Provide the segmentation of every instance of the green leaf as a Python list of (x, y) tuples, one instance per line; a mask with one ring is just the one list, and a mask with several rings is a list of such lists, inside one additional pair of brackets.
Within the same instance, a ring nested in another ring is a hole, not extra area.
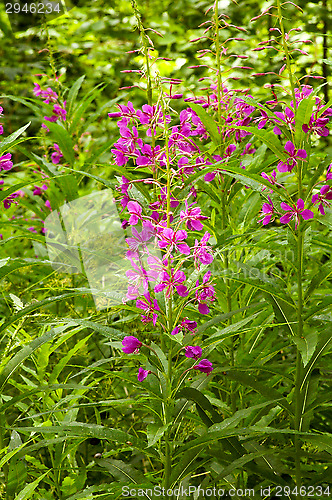
[[(151, 456), (158, 456), (158, 453), (152, 449), (147, 451), (146, 448), (146, 443), (134, 435), (121, 430), (95, 424), (79, 422), (70, 422), (70, 423), (51, 426), (21, 427), (13, 428), (22, 433), (39, 432), (42, 434), (54, 434), (65, 433), (69, 439), (69, 437), (94, 437), (100, 439), (117, 442), (125, 445), (134, 447)], [(127, 445), (128, 441), (130, 441), (132, 445)]]
[(78, 104), (73, 111), (69, 128), (69, 131), (71, 134), (76, 133), (78, 134), (80, 129), (82, 125), (80, 122), (82, 117), (86, 113), (87, 109), (91, 103), (105, 87), (105, 84), (98, 84), (94, 89), (90, 90)]
[(322, 266), (320, 267), (319, 271), (315, 273), (312, 279), (305, 292), (304, 297), (305, 301), (307, 301), (318, 286), (327, 278), (332, 274), (332, 264), (331, 262), (327, 262)]
[(15, 498), (15, 500), (28, 500), (32, 498), (32, 495), (42, 479), (48, 474), (49, 474), (49, 470), (43, 474), (37, 479), (31, 483), (27, 484)]
[(292, 203), (291, 201), (285, 193), (285, 190), (280, 189), (274, 185), (270, 183), (265, 179), (259, 175), (243, 169), (242, 168), (233, 166), (230, 162), (225, 165), (219, 162), (214, 165), (214, 169), (210, 167), (201, 171), (201, 175), (205, 175), (208, 171), (212, 171), (216, 169), (219, 165), (224, 165), (223, 174), (230, 176), (232, 173), (232, 176), (240, 181), (245, 185), (249, 185), (258, 192), (262, 192), (262, 185), (267, 187), (280, 197), (279, 198), (284, 200), (288, 203)]
[(106, 468), (119, 482), (129, 484), (144, 484), (146, 481), (142, 473), (131, 465), (127, 464), (120, 460), (108, 459), (97, 459), (96, 462), (99, 466)]
[(81, 295), (85, 295), (87, 292), (86, 288), (83, 290), (79, 290), (63, 294), (59, 296), (50, 297), (34, 303), (28, 306), (23, 309), (18, 313), (12, 316), (3, 323), (0, 327), (0, 333), (18, 320), (30, 313), (40, 308), (65, 299)]
[(69, 163), (73, 167), (75, 160), (74, 149), (74, 145), (70, 134), (63, 126), (58, 123), (48, 122), (47, 125), (50, 130), (52, 134), (52, 138), (54, 142), (58, 144), (61, 151), (64, 157)]
[(199, 117), (210, 136), (212, 141), (216, 146), (220, 146), (222, 139), (220, 134), (216, 123), (211, 116), (207, 113), (205, 109), (197, 104), (191, 103), (190, 102), (190, 106)]
[[(13, 356), (10, 360), (5, 366), (0, 375), (0, 389), (2, 389), (8, 379), (20, 365), (27, 358), (42, 345), (47, 342), (53, 339), (58, 335), (62, 333), (62, 328), (58, 329), (52, 329), (48, 332), (34, 340), (19, 350), (19, 352)], [(22, 312), (28, 308), (25, 308), (19, 312), (16, 316), (22, 315)]]
[(295, 120), (295, 145), (296, 149), (300, 149), (303, 144), (304, 140), (307, 135), (302, 129), (303, 124), (309, 124), (309, 122), (315, 102), (315, 98), (309, 97), (301, 100), (296, 111)]
[(304, 436), (303, 439), (307, 442), (315, 446), (320, 450), (322, 451), (326, 451), (332, 455), (332, 435), (330, 434), (320, 434), (318, 435)]
[(320, 333), (319, 340), (315, 349), (310, 359), (307, 363), (304, 369), (300, 389), (302, 390), (310, 374), (319, 360), (329, 348), (332, 341), (331, 330), (330, 332), (330, 325), (325, 331)]
[(269, 284), (261, 283), (259, 279), (256, 279), (243, 277), (239, 274), (236, 274), (230, 271), (225, 270), (217, 274), (220, 276), (224, 276), (228, 278), (227, 279), (236, 281), (240, 283), (247, 284), (251, 285), (253, 287), (263, 291), (275, 297), (280, 299), (285, 302), (289, 305), (295, 308), (295, 306), (291, 298), (281, 292), (279, 288), (275, 287), (271, 279)]
[(31, 121), (29, 123), (17, 130), (0, 142), (0, 154), (2, 154), (9, 149), (19, 143), (28, 140), (28, 138), (23, 138), (17, 141), (16, 140), (30, 125)]
[(303, 338), (298, 337), (294, 336), (290, 338), (296, 345), (301, 355), (304, 367), (308, 364), (315, 350), (318, 340), (318, 333), (315, 331), (311, 331), (303, 336)]
[(270, 402), (271, 398), (277, 400), (279, 405), (281, 406), (291, 414), (292, 414), (291, 407), (286, 398), (281, 395), (279, 391), (262, 383), (255, 377), (247, 373), (243, 373), (234, 369), (227, 370), (226, 377), (238, 382), (246, 387), (250, 387), (267, 398)]
[(161, 426), (160, 423), (152, 423), (147, 425), (147, 429), (148, 447), (150, 447), (154, 445), (161, 439), (165, 432), (168, 428), (170, 424), (168, 425)]
[(195, 402), (197, 406), (204, 410), (207, 410), (211, 415), (213, 423), (219, 422), (222, 420), (222, 416), (216, 411), (211, 403), (204, 394), (195, 388), (191, 387), (187, 387), (181, 389), (176, 395), (177, 398), (184, 398), (188, 400), (191, 400)]
[(85, 75), (83, 75), (77, 79), (74, 83), (69, 91), (67, 99), (66, 107), (67, 109), (67, 116), (69, 120), (71, 119), (71, 115), (74, 104), (75, 104), (76, 98), (83, 82), (85, 78)]

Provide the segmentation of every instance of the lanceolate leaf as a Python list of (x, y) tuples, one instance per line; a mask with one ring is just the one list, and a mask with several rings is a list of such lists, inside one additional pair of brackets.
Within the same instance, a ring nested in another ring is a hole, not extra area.
[(222, 140), (221, 136), (218, 130), (218, 128), (214, 119), (206, 112), (204, 108), (196, 104), (192, 103), (191, 102), (190, 106), (195, 112), (199, 117), (210, 136), (212, 141), (213, 141), (216, 146), (219, 146)]
[(315, 273), (311, 281), (306, 290), (304, 296), (306, 302), (318, 286), (326, 279), (332, 274), (332, 263), (328, 262), (322, 266), (321, 267), (317, 273)]
[(262, 383), (254, 377), (244, 372), (243, 373), (239, 370), (232, 369), (227, 371), (226, 377), (236, 381), (245, 386), (250, 387), (270, 400), (271, 397), (278, 401), (278, 405), (282, 406), (286, 410), (290, 413), (292, 413), (291, 407), (286, 398), (281, 395), (279, 391), (266, 385)]
[(295, 117), (295, 147), (298, 149), (303, 147), (303, 143), (308, 134), (303, 131), (302, 126), (305, 124), (309, 124), (309, 122), (315, 102), (315, 98), (308, 98), (301, 100), (298, 106)]
[(48, 122), (47, 125), (51, 132), (55, 143), (57, 143), (64, 157), (69, 163), (72, 167), (75, 161), (74, 148), (74, 144), (70, 134), (63, 126), (58, 123)]
[(85, 75), (83, 75), (77, 79), (70, 89), (68, 94), (66, 107), (67, 111), (67, 118), (70, 121), (71, 116), (73, 107), (75, 103), (76, 98), (80, 89), (85, 78)]

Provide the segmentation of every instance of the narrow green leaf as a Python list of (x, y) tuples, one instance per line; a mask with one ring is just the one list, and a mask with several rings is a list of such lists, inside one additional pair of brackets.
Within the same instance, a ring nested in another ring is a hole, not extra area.
[(220, 134), (216, 123), (212, 117), (208, 114), (204, 108), (194, 103), (190, 103), (190, 106), (199, 117), (210, 136), (212, 141), (216, 146), (220, 146), (222, 139)]
[(75, 103), (76, 98), (83, 82), (85, 78), (85, 75), (83, 75), (77, 79), (74, 83), (70, 89), (68, 94), (66, 107), (67, 109), (67, 117), (70, 122), (73, 107)]
[(70, 134), (63, 126), (58, 123), (48, 122), (47, 125), (51, 132), (55, 143), (57, 143), (64, 157), (69, 163), (73, 167), (75, 160), (74, 149), (74, 145)]
[(307, 135), (302, 129), (303, 124), (309, 124), (309, 122), (315, 102), (315, 98), (309, 98), (311, 97), (301, 100), (296, 111), (295, 120), (295, 147), (298, 149), (302, 147), (304, 140)]
[(37, 479), (31, 483), (27, 484), (23, 489), (15, 498), (15, 500), (28, 500), (32, 498), (32, 495), (39, 484), (46, 475), (50, 473), (48, 471), (43, 474)]
[(332, 264), (331, 262), (327, 262), (322, 266), (321, 266), (318, 272), (314, 274), (313, 278), (312, 279), (305, 292), (304, 297), (305, 301), (307, 301), (319, 285), (332, 274)]
[(87, 292), (86, 288), (85, 290), (78, 290), (71, 292), (63, 294), (59, 296), (50, 297), (34, 303), (28, 306), (23, 309), (17, 314), (13, 315), (0, 326), (0, 333), (18, 320), (30, 313), (37, 310), (42, 307), (47, 306), (53, 303), (69, 298), (81, 295), (85, 295)]
[(318, 335), (316, 331), (311, 331), (303, 336), (302, 338), (294, 336), (290, 338), (296, 345), (301, 355), (304, 367), (307, 365), (313, 354), (315, 350), (318, 340)]
[(265, 385), (252, 376), (247, 373), (243, 373), (234, 369), (227, 370), (227, 377), (238, 382), (242, 385), (250, 387), (267, 398), (270, 402), (271, 397), (278, 401), (278, 404), (290, 413), (292, 414), (291, 407), (286, 398), (281, 395), (279, 391), (271, 387)]
[(160, 423), (152, 423), (147, 425), (147, 433), (148, 445), (146, 446), (150, 447), (156, 444), (162, 437), (167, 429), (168, 429), (169, 425), (167, 425), (161, 426)]
[(132, 466), (127, 464), (120, 460), (108, 459), (97, 459), (96, 462), (99, 466), (106, 468), (119, 482), (129, 484), (144, 484), (145, 480), (143, 474)]

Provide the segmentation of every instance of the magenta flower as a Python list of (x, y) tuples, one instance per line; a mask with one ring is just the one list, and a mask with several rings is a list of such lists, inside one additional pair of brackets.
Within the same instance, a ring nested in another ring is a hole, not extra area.
[(145, 370), (141, 367), (139, 367), (138, 373), (137, 377), (139, 382), (143, 382), (150, 373), (151, 375), (151, 371), (149, 370)]
[(187, 157), (183, 156), (178, 161), (179, 174), (186, 177), (194, 173), (194, 166), (189, 164), (189, 160)]
[(166, 289), (166, 298), (170, 298), (173, 293), (175, 288), (177, 292), (181, 297), (185, 297), (189, 294), (186, 286), (182, 284), (186, 278), (184, 272), (179, 270), (174, 273), (174, 268), (171, 271), (171, 276), (164, 270), (163, 277), (161, 283), (157, 284), (154, 289), (155, 293), (157, 293), (165, 289)]
[(19, 204), (15, 200), (19, 195), (19, 193), (17, 192), (15, 193), (13, 193), (7, 197), (7, 198), (3, 200), (3, 204), (5, 209), (9, 209), (12, 203), (13, 204)]
[(290, 172), (297, 164), (297, 160), (299, 159), (304, 160), (307, 156), (307, 152), (303, 149), (296, 150), (294, 145), (291, 141), (287, 141), (285, 147), (285, 149), (289, 157), (286, 161), (286, 163), (282, 161), (279, 162), (277, 167), (280, 173), (281, 172)]
[(202, 359), (198, 364), (193, 367), (194, 369), (198, 370), (203, 373), (205, 373), (208, 375), (213, 371), (213, 367), (211, 362), (210, 361), (206, 359)]
[(179, 252), (185, 255), (190, 255), (190, 248), (187, 244), (183, 242), (187, 237), (187, 232), (183, 230), (179, 230), (175, 232), (170, 228), (164, 228), (159, 237), (162, 239), (158, 243), (159, 247), (162, 249), (168, 248), (169, 253), (174, 249)]
[(121, 118), (121, 119), (117, 124), (118, 126), (127, 125), (128, 125), (131, 119), (136, 118), (136, 112), (134, 108), (132, 102), (128, 101), (127, 105), (117, 104), (117, 106), (120, 110), (119, 112), (107, 113), (110, 118), (116, 117), (114, 118)]
[(12, 156), (10, 153), (8, 153), (0, 157), (0, 171), (3, 170), (7, 171), (11, 169), (13, 166), (13, 162), (11, 161), (10, 160)]
[(46, 184), (43, 184), (42, 187), (36, 186), (34, 186), (35, 188), (33, 192), (33, 195), (38, 195), (40, 196), (42, 194), (42, 190), (45, 191), (49, 188), (48, 187)]
[(318, 203), (319, 203), (319, 210), (322, 215), (325, 215), (324, 206), (325, 205), (326, 207), (330, 207), (330, 200), (332, 200), (332, 189), (329, 185), (325, 185), (320, 189), (320, 193), (314, 194), (312, 198), (312, 202), (314, 205)]
[[(278, 183), (276, 179), (276, 172), (274, 169), (271, 174), (272, 175), (269, 175), (264, 172), (261, 173), (261, 176), (273, 185), (275, 185), (278, 187), (283, 187), (282, 184)], [(262, 191), (263, 191), (268, 188), (265, 186), (264, 186), (262, 187)], [(271, 190), (270, 188), (270, 192), (273, 192), (272, 188)]]
[(261, 117), (255, 119), (255, 120), (253, 121), (258, 123), (258, 129), (262, 129), (265, 126), (269, 119), (269, 117), (265, 111), (260, 109)]
[[(162, 187), (160, 191), (160, 197), (163, 203), (166, 203), (167, 197), (167, 187)], [(170, 202), (170, 206), (173, 208), (177, 207), (179, 205), (179, 201), (171, 194)]]
[(211, 247), (208, 247), (207, 244), (211, 236), (208, 232), (206, 232), (199, 243), (198, 240), (195, 240), (194, 250), (193, 251), (195, 268), (200, 269), (200, 265), (198, 261), (205, 265), (212, 263), (213, 259), (213, 257), (210, 252), (212, 252), (212, 251)]
[(125, 336), (123, 340), (122, 341), (123, 348), (122, 349), (124, 353), (129, 354), (135, 353), (135, 354), (139, 352), (139, 348), (143, 345), (142, 344), (136, 337), (132, 336)]
[(185, 200), (186, 209), (180, 212), (180, 219), (182, 222), (186, 222), (186, 225), (189, 230), (195, 230), (199, 231), (203, 229), (203, 225), (200, 221), (209, 218), (206, 216), (201, 216), (201, 207), (190, 208), (197, 203), (194, 202), (188, 206), (188, 202), (189, 201)]
[(292, 219), (295, 219), (295, 231), (300, 223), (300, 215), (305, 221), (314, 217), (314, 213), (310, 210), (304, 208), (304, 202), (300, 197), (297, 201), (297, 204), (292, 207), (285, 203), (281, 201), (281, 207), (284, 211), (288, 212), (280, 218), (280, 222), (284, 224), (288, 224)]
[(331, 170), (332, 164), (330, 164), (327, 170), (326, 177), (326, 181), (331, 180), (332, 180), (332, 174)]
[(201, 347), (197, 346), (186, 346), (185, 349), (185, 356), (189, 358), (194, 358), (192, 359), (198, 360), (202, 355), (202, 351)]
[(58, 164), (63, 156), (59, 147), (58, 144), (54, 143), (54, 148), (56, 151), (52, 153), (51, 158), (53, 164)]
[(275, 218), (275, 215), (273, 203), (270, 197), (268, 196), (269, 203), (264, 203), (263, 205), (260, 213), (263, 215), (263, 218), (257, 221), (259, 222), (263, 221), (263, 225), (266, 225), (270, 223), (272, 218), (272, 220), (276, 219)]
[(181, 332), (186, 331), (192, 332), (193, 335), (197, 327), (197, 323), (196, 321), (192, 321), (187, 318), (187, 317), (183, 319), (180, 325), (176, 326), (171, 333), (172, 335), (176, 335), (177, 334), (181, 331)]
[(153, 234), (149, 228), (145, 226), (140, 233), (139, 233), (135, 227), (131, 227), (132, 233), (132, 237), (126, 238), (126, 240), (125, 240), (129, 247), (132, 252), (136, 253), (139, 251), (143, 252), (142, 251), (146, 249), (146, 242), (148, 242)]
[(34, 87), (33, 92), (37, 97), (41, 96), (40, 97), (45, 100), (43, 102), (47, 104), (51, 102), (56, 102), (58, 98), (58, 96), (49, 86), (46, 90), (42, 90), (39, 84), (35, 83), (34, 82), (35, 88)]
[(136, 302), (136, 307), (144, 310), (146, 314), (147, 315), (141, 315), (142, 319), (142, 322), (145, 323), (152, 321), (155, 327), (158, 315), (158, 314), (155, 312), (160, 310), (158, 303), (156, 299), (154, 299), (153, 304), (149, 293), (146, 293), (142, 299), (138, 299)]
[(329, 118), (327, 117), (322, 117), (316, 118), (313, 114), (310, 119), (308, 124), (303, 124), (302, 126), (302, 130), (306, 133), (310, 132), (313, 133), (317, 133), (319, 136), (326, 137), (329, 135), (329, 129), (325, 126), (329, 123)]
[[(133, 253), (129, 250), (126, 255), (126, 256), (131, 263), (133, 269), (128, 269), (125, 273), (128, 279), (130, 288), (132, 286), (138, 291), (139, 287), (143, 285), (144, 293), (147, 293), (148, 289), (148, 281), (152, 279), (152, 278), (148, 276), (147, 272), (139, 261), (138, 265), (134, 260), (133, 256), (130, 254)], [(132, 298), (136, 298), (139, 294)], [(136, 293), (133, 289), (132, 292)], [(129, 292), (129, 287), (128, 289)]]
[[(213, 286), (209, 282), (211, 275), (211, 271), (208, 271), (203, 278), (203, 286), (198, 289), (195, 293), (195, 297), (198, 302), (198, 309), (201, 314), (209, 314), (210, 310), (207, 303), (215, 301), (215, 290)], [(197, 280), (196, 285), (197, 289), (199, 286), (199, 280)]]
[[(295, 123), (294, 117), (295, 117), (294, 113), (290, 108), (286, 107), (285, 112), (286, 113), (279, 112), (275, 112), (274, 114), (278, 118), (274, 120), (278, 123), (288, 125), (291, 130), (292, 130)], [(274, 129), (274, 133), (277, 135), (281, 135), (281, 131), (277, 125)]]
[(165, 166), (166, 157), (165, 153), (161, 152), (161, 147), (158, 145), (153, 148), (148, 144), (144, 144), (141, 148), (141, 152), (139, 152), (136, 161), (137, 166), (144, 166), (149, 165), (155, 168), (157, 161), (161, 166)]
[(130, 214), (129, 223), (131, 225), (136, 225), (141, 218), (142, 208), (136, 201), (131, 201), (127, 203), (127, 208)]

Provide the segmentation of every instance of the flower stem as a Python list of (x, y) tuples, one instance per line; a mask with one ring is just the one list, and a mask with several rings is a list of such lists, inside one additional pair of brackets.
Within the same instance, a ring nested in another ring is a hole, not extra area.
[[(297, 312), (298, 332), (298, 337), (300, 340), (303, 336), (303, 292), (302, 285), (303, 263), (303, 234), (300, 228), (298, 232), (297, 244), (298, 264), (297, 280), (298, 302)], [(301, 431), (302, 411), (301, 376), (302, 378), (302, 363), (300, 351), (297, 348), (295, 379), (295, 405), (294, 426), (296, 431)], [(295, 458), (296, 482), (297, 488), (300, 488), (302, 483), (301, 474), (301, 459), (300, 461), (301, 444), (299, 435), (298, 434), (294, 436)]]

